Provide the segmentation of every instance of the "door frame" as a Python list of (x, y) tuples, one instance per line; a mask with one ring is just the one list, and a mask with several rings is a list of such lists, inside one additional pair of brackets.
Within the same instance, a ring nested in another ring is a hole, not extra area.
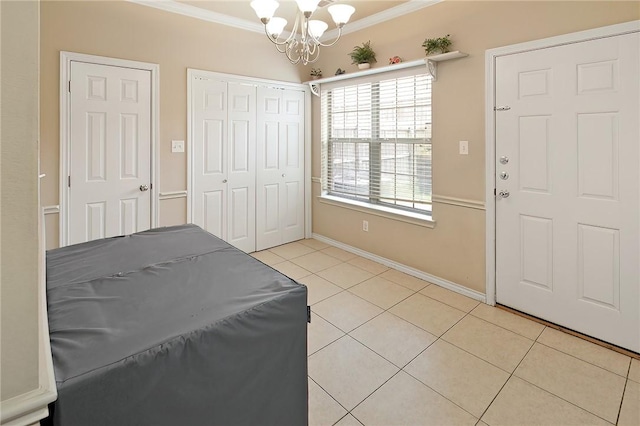
[(150, 220), (151, 228), (157, 227), (159, 222), (158, 196), (159, 190), (159, 110), (160, 106), (159, 97), (159, 64), (148, 63), (122, 59), (98, 56), (65, 51), (60, 51), (60, 160), (59, 193), (60, 203), (59, 226), (59, 239), (60, 247), (66, 246), (68, 242), (68, 234), (69, 188), (67, 182), (67, 176), (69, 176), (70, 134), (70, 94), (69, 90), (72, 61), (126, 68), (131, 68), (151, 71), (151, 109), (150, 150), (151, 156), (150, 195), (151, 199), (150, 212)]
[(495, 98), (496, 58), (503, 56), (565, 45), (608, 37), (640, 32), (640, 20), (556, 36), (487, 50), (485, 55), (485, 191), (486, 223), (485, 227), (486, 269), (486, 303), (492, 306), (496, 304), (496, 225), (495, 170), (495, 146), (496, 142), (495, 127)]
[(193, 223), (193, 192), (194, 180), (193, 159), (194, 151), (191, 147), (193, 142), (192, 115), (192, 82), (195, 76), (201, 76), (209, 79), (248, 84), (261, 85), (270, 87), (287, 88), (295, 89), (304, 92), (305, 103), (304, 160), (304, 221), (305, 225), (304, 234), (305, 238), (312, 238), (311, 219), (311, 148), (311, 93), (309, 87), (305, 84), (250, 77), (189, 68), (187, 68), (187, 149), (188, 153), (187, 158), (187, 223)]

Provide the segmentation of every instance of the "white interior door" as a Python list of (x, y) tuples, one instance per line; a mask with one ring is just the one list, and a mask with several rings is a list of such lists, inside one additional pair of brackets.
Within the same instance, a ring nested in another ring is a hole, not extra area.
[(257, 175), (257, 224), (256, 247), (260, 250), (304, 238), (304, 92), (263, 87), (258, 87)]
[(150, 228), (151, 182), (151, 71), (72, 61), (70, 87), (70, 130), (68, 192), (69, 196), (68, 223), (69, 244), (118, 235), (130, 234)]
[(192, 195), (193, 222), (208, 231), (244, 251), (251, 252), (255, 250), (255, 98), (256, 86), (231, 83), (198, 77), (193, 77), (192, 82), (191, 115), (193, 160), (192, 167), (193, 182)]
[(496, 192), (507, 191), (508, 197), (497, 196), (496, 207), (496, 298), (497, 302), (634, 351), (640, 351), (639, 211), (640, 180), (639, 119), (639, 34), (635, 33), (499, 57), (496, 62)]

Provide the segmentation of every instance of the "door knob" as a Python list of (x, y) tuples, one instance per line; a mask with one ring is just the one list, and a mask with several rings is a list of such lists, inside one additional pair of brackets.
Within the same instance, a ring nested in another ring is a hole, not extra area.
[(509, 174), (506, 172), (504, 171), (500, 173), (500, 178), (503, 180), (507, 180), (509, 178)]
[(499, 160), (500, 163), (503, 164), (503, 165), (508, 163), (509, 162), (509, 158), (506, 156), (501, 156)]
[(145, 184), (143, 184), (139, 186), (139, 190), (143, 192), (148, 190), (149, 188), (149, 186)]
[(227, 179), (225, 179), (221, 182), (223, 183), (227, 183)]
[(285, 177), (287, 175), (283, 173), (282, 176), (283, 177)]
[(499, 193), (499, 195), (503, 198), (508, 198), (510, 195), (509, 191), (505, 190), (501, 190)]

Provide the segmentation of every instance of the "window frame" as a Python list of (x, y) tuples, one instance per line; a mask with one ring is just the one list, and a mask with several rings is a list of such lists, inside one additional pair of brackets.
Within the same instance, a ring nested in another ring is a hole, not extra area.
[[(335, 81), (342, 80), (339, 84), (332, 84), (328, 87), (322, 87), (321, 106), (321, 131), (322, 155), (321, 162), (322, 176), (321, 181), (322, 189), (319, 200), (324, 203), (361, 211), (424, 226), (432, 227), (435, 223), (432, 217), (432, 210), (433, 198), (427, 203), (421, 203), (414, 198), (411, 203), (424, 205), (424, 209), (400, 205), (401, 200), (397, 200), (393, 203), (385, 202), (379, 182), (383, 174), (382, 155), (382, 144), (388, 141), (409, 146), (413, 144), (428, 144), (430, 152), (432, 148), (432, 137), (419, 139), (409, 138), (396, 138), (392, 139), (380, 137), (380, 105), (379, 90), (373, 90), (371, 101), (371, 138), (330, 138), (330, 132), (332, 121), (331, 107), (330, 102), (326, 102), (327, 91), (365, 83), (379, 84), (381, 81), (421, 75), (431, 78), (428, 70), (416, 68), (421, 65), (425, 66), (425, 61), (414, 61), (412, 69), (408, 70), (409, 66), (405, 66), (403, 72), (391, 66), (386, 68), (384, 76), (378, 76), (374, 79), (366, 77), (371, 72), (354, 73), (355, 76), (326, 79)], [(369, 185), (369, 194), (363, 195), (333, 192), (329, 189), (330, 173), (336, 172), (330, 166), (332, 159), (331, 143), (353, 143), (355, 152), (357, 152), (358, 139), (369, 144), (369, 183), (378, 181), (378, 184)], [(432, 107), (432, 95), (428, 106)], [(377, 166), (377, 170), (371, 169), (371, 165)], [(415, 195), (415, 180), (412, 186)], [(432, 126), (433, 121), (431, 116), (429, 122)], [(416, 172), (410, 175), (415, 179)], [(393, 172), (394, 176), (398, 176), (397, 172)], [(433, 190), (429, 196), (433, 197)]]

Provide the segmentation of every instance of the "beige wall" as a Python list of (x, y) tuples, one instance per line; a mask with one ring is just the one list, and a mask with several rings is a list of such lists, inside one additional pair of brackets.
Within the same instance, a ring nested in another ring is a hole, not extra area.
[[(160, 64), (160, 192), (186, 190), (186, 153), (170, 153), (171, 139), (187, 140), (187, 67), (285, 81), (300, 82), (298, 71), (271, 45), (263, 34), (250, 32), (162, 11), (123, 1), (94, 2), (68, 1), (44, 1), (41, 7), (41, 151), (42, 169), (47, 175), (43, 182), (42, 206), (59, 204), (59, 51), (67, 51)], [(160, 202), (160, 226), (184, 223), (186, 219), (186, 199), (172, 199)], [(49, 248), (58, 246), (57, 215), (48, 215), (46, 222)]]
[(0, 269), (1, 273), (0, 304), (1, 313), (0, 398), (3, 401), (38, 388), (38, 313), (37, 307), (38, 263), (38, 104), (38, 45), (39, 31), (38, 27), (39, 5), (34, 1), (11, 2), (3, 0), (0, 4), (1, 36), (1, 101), (2, 105), (1, 122), (1, 194), (0, 223), (2, 239)]
[[(433, 194), (484, 202), (485, 168), (484, 113), (484, 54), (487, 49), (633, 20), (640, 19), (640, 2), (594, 2), (446, 1), (413, 13), (343, 37), (335, 47), (322, 50), (319, 66), (326, 76), (332, 76), (338, 67), (353, 73), (357, 66), (351, 65), (347, 53), (355, 46), (370, 39), (378, 59), (378, 66), (386, 66), (389, 57), (398, 55), (407, 61), (424, 57), (424, 51), (421, 45), (425, 38), (439, 37), (450, 33), (454, 42), (453, 49), (468, 53), (469, 57), (439, 64), (438, 80), (433, 87)], [(485, 289), (485, 211), (434, 203), (435, 229), (429, 229), (323, 204), (313, 199), (313, 232), (365, 250), (484, 293)], [(314, 115), (313, 176), (320, 175), (319, 118), (319, 103), (316, 97), (313, 104)], [(469, 155), (461, 157), (458, 153), (458, 140), (469, 140)], [(362, 219), (369, 220), (369, 233), (361, 232)], [(313, 183), (314, 195), (319, 195), (319, 184)]]
[[(41, 46), (41, 149), (42, 169), (47, 175), (43, 183), (42, 205), (58, 204), (59, 130), (59, 51), (63, 50), (156, 63), (160, 63), (161, 99), (160, 151), (161, 161), (160, 191), (186, 190), (186, 154), (171, 154), (170, 139), (186, 139), (186, 67), (288, 81), (308, 80), (309, 67), (293, 67), (261, 35), (122, 2), (44, 2), (42, 6)], [(388, 57), (398, 55), (408, 60), (424, 57), (422, 43), (425, 38), (451, 34), (455, 48), (469, 53), (469, 57), (440, 64), (438, 81), (433, 85), (434, 113), (433, 154), (434, 194), (483, 202), (484, 197), (484, 53), (486, 49), (607, 25), (640, 19), (640, 5), (636, 2), (526, 2), (446, 1), (402, 17), (347, 35), (335, 47), (322, 49), (319, 66), (328, 77), (339, 67), (351, 72), (355, 70), (347, 55), (354, 45), (370, 40), (378, 55), (378, 66), (386, 65)], [(485, 215), (483, 210), (438, 204), (434, 206), (435, 229), (424, 228), (319, 203), (313, 198), (313, 231), (317, 233), (482, 292), (485, 285)], [(161, 225), (183, 223), (186, 217), (185, 199), (160, 201)], [(319, 101), (313, 98), (313, 176), (320, 175)], [(57, 242), (57, 214), (47, 217), (49, 241)], [(464, 157), (457, 154), (459, 140), (470, 140), (470, 154)], [(370, 233), (360, 232), (362, 219), (370, 220)], [(319, 184), (313, 184), (314, 197), (319, 195)]]

